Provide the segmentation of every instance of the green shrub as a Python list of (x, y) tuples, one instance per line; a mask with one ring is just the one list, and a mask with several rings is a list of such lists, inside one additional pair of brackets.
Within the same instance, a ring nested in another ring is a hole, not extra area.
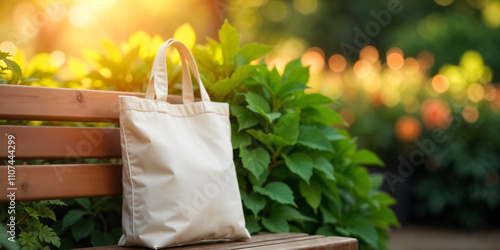
[[(281, 74), (275, 67), (270, 71), (263, 61), (255, 62), (273, 49), (268, 46), (251, 43), (241, 47), (239, 34), (226, 21), (219, 32), (219, 42), (207, 38), (209, 44), (203, 45), (188, 44), (194, 52), (203, 81), (213, 100), (229, 102), (231, 111), (231, 128), (234, 156), (247, 225), (250, 232), (266, 231), (277, 232), (303, 232), (314, 234), (351, 236), (359, 239), (361, 249), (385, 249), (390, 225), (400, 226), (389, 206), (395, 203), (394, 199), (385, 193), (378, 190), (383, 180), (382, 175), (370, 175), (364, 165), (383, 165), (379, 158), (370, 151), (357, 149), (356, 138), (352, 138), (346, 131), (332, 126), (344, 123), (333, 107), (333, 101), (323, 95), (306, 92), (310, 69), (301, 66), (300, 59), (292, 60)], [(108, 218), (109, 213), (119, 214), (120, 197), (114, 201), (107, 198), (77, 199), (68, 202), (70, 208), (60, 212), (64, 218), (52, 225), (66, 247), (75, 247), (89, 245), (116, 242), (119, 233), (116, 229), (120, 224), (119, 220)], [(75, 74), (75, 78), (61, 81), (61, 86), (69, 86), (77, 80), (89, 78), (102, 89), (125, 90), (130, 82), (121, 76), (133, 75), (132, 79), (137, 85), (128, 89), (144, 90), (147, 83), (148, 73), (137, 69), (147, 68), (153, 58), (146, 52), (143, 57), (129, 56), (132, 50), (139, 56), (145, 45), (129, 42), (123, 50), (111, 45), (106, 45), (106, 55), (95, 55), (95, 66), (113, 69), (111, 77), (98, 68), (83, 74)], [(174, 54), (168, 59), (171, 93), (179, 93), (180, 67), (176, 64), (176, 58)], [(176, 34), (182, 33), (194, 36), (191, 27), (185, 25)], [(96, 241), (95, 231), (108, 236), (105, 240)], [(129, 66), (122, 64), (129, 60), (134, 61)], [(114, 62), (103, 58), (115, 58)]]

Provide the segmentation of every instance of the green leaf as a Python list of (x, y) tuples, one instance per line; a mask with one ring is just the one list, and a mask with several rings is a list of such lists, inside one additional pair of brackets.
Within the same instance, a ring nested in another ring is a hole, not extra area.
[[(54, 221), (56, 221), (56, 216), (54, 212), (50, 207), (46, 206), (40, 206), (38, 207), (37, 208), (37, 212), (39, 217), (45, 218), (49, 218), (53, 220)], [(27, 208), (26, 206), (25, 208)]]
[(377, 227), (384, 229), (384, 230), (389, 229), (390, 225), (398, 226), (399, 228), (400, 224), (397, 218), (394, 213), (390, 208), (386, 207), (382, 207), (378, 210), (373, 211), (368, 215), (366, 217), (371, 223)]
[(353, 235), (358, 236), (363, 240), (369, 245), (374, 248), (378, 247), (379, 240), (375, 226), (365, 219), (357, 219), (357, 220), (344, 227), (346, 231)]
[(281, 138), (279, 138), (271, 133), (267, 134), (260, 130), (249, 129), (246, 132), (265, 145), (270, 148), (274, 141), (275, 144), (280, 144), (285, 145), (284, 140)]
[(326, 224), (328, 223), (335, 224), (338, 222), (338, 219), (331, 210), (326, 207), (327, 206), (322, 205), (319, 207), (321, 212), (323, 216), (323, 223)]
[(333, 147), (332, 146), (328, 140), (317, 128), (309, 126), (303, 125), (301, 125), (299, 129), (300, 133), (299, 131), (298, 143), (305, 146), (310, 148), (313, 149), (324, 151), (333, 151)]
[(314, 218), (306, 216), (301, 213), (296, 209), (290, 206), (286, 205), (282, 205), (280, 206), (272, 212), (284, 216), (287, 221), (293, 220), (296, 221), (303, 221), (318, 222)]
[(293, 68), (287, 72), (285, 71), (287, 74), (283, 73), (283, 83), (292, 82), (297, 82), (305, 84), (308, 82), (309, 78), (309, 67), (305, 67), (299, 66)]
[(326, 104), (334, 102), (329, 98), (321, 94), (315, 93), (314, 93), (312, 94), (305, 95), (300, 98), (294, 102), (293, 101), (293, 106), (298, 108), (302, 108)]
[(239, 50), (239, 54), (241, 54), (245, 59), (247, 63), (249, 63), (254, 60), (263, 57), (273, 49), (274, 48), (266, 45), (265, 45), (253, 43), (249, 43), (245, 45)]
[(352, 160), (353, 163), (361, 164), (374, 165), (384, 166), (385, 165), (376, 154), (370, 151), (365, 149), (360, 149), (362, 150), (357, 151)]
[(337, 129), (333, 127), (324, 125), (320, 126), (318, 126), (318, 129), (326, 136), (328, 140), (332, 141), (336, 141), (346, 139), (347, 137), (339, 133)]
[(293, 191), (291, 190), (289, 186), (282, 182), (270, 182), (264, 187), (253, 186), (254, 191), (261, 194), (266, 196), (282, 204), (288, 204), (296, 206), (295, 202), (294, 201)]
[(274, 128), (274, 134), (277, 136), (281, 137), (287, 145), (292, 145), (296, 143), (299, 133), (299, 129), (300, 113), (298, 112), (292, 112), (294, 113), (289, 113), (281, 117), (277, 122)]
[(242, 132), (238, 132), (238, 129), (236, 125), (235, 124), (231, 124), (231, 138), (232, 148), (234, 149), (241, 148), (239, 147), (244, 148), (250, 145), (251, 143), (251, 139), (248, 133)]
[(63, 229), (68, 227), (74, 224), (83, 216), (89, 213), (87, 212), (82, 210), (74, 209), (72, 210), (71, 210), (64, 216), (63, 221)]
[(230, 105), (231, 114), (236, 117), (237, 120), (239, 125), (239, 129), (238, 131), (257, 125), (259, 123), (259, 119), (255, 116), (253, 112), (243, 107), (234, 105)]
[(107, 246), (116, 244), (114, 237), (109, 233), (108, 232), (104, 232), (100, 230), (96, 230), (91, 233), (91, 242), (92, 246), (96, 247), (97, 246)]
[(299, 152), (298, 153), (294, 153), (288, 156), (284, 154), (282, 154), (283, 159), (284, 158), (286, 166), (290, 169), (290, 171), (296, 174), (302, 178), (304, 180), (309, 183), (309, 180), (313, 173), (313, 162), (309, 156), (305, 153)]
[(369, 197), (372, 199), (378, 201), (378, 203), (382, 206), (388, 206), (392, 205), (396, 203), (396, 200), (386, 193), (378, 191), (377, 191)]
[(185, 44), (188, 48), (192, 50), (193, 49), (196, 42), (196, 34), (193, 28), (189, 23), (185, 23), (176, 29), (174, 33), (173, 38)]
[(276, 213), (274, 213), (268, 218), (262, 218), (262, 223), (264, 227), (270, 231), (270, 232), (279, 233), (289, 232), (289, 227), (288, 223), (285, 218), (281, 215)]
[(300, 57), (291, 61), (287, 64), (283, 73), (283, 79), (287, 79), (288, 77), (288, 76), (292, 70), (298, 67), (302, 67), (301, 64), (301, 59)]
[(251, 71), (253, 66), (249, 65), (244, 65), (246, 66), (239, 67), (229, 78), (225, 78), (210, 85), (209, 89), (213, 94), (215, 100), (224, 100), (225, 97), (239, 87), (243, 81), (249, 77)]
[(317, 213), (317, 209), (318, 207), (321, 203), (322, 195), (321, 190), (321, 186), (316, 182), (307, 183), (303, 181), (299, 181), (299, 188), (302, 195), (306, 200), (309, 205), (313, 208), (314, 212)]
[(384, 179), (384, 175), (382, 174), (370, 174), (369, 178), (370, 178), (371, 189), (378, 189), (382, 186)]
[(257, 107), (260, 107), (261, 110), (266, 113), (270, 113), (270, 107), (266, 99), (258, 94), (249, 92), (244, 94), (245, 96), (246, 102), (248, 103), (247, 108), (256, 113), (259, 113)]
[(335, 181), (334, 172), (334, 168), (332, 164), (326, 158), (322, 157), (315, 157), (313, 160), (313, 165), (314, 169), (315, 169), (323, 174), (326, 178), (330, 180)]
[(261, 186), (266, 182), (269, 175), (270, 171), (265, 171), (257, 178), (252, 175), (249, 175), (249, 179), (252, 184), (252, 185), (257, 186)]
[(223, 68), (226, 76), (229, 76), (233, 66), (232, 63), (235, 57), (239, 50), (240, 38), (235, 28), (231, 26), (227, 20), (225, 20), (224, 23), (219, 31), (219, 37), (220, 45), (222, 49), (223, 63)]
[(313, 108), (315, 111), (316, 115), (314, 115), (311, 119), (317, 122), (327, 125), (334, 125), (339, 124), (344, 126), (348, 125), (340, 116), (337, 112), (330, 108), (326, 106), (320, 105), (318, 105)]
[(87, 220), (82, 218), (76, 223), (71, 226), (71, 231), (73, 236), (77, 243), (80, 239), (82, 239), (88, 237), (92, 232), (95, 228), (95, 222), (92, 220)]
[(240, 156), (242, 160), (243, 167), (248, 170), (257, 178), (266, 170), (270, 162), (270, 155), (266, 150), (262, 148), (258, 148), (250, 151), (246, 148), (241, 148), (240, 152)]
[(245, 219), (245, 226), (246, 228), (249, 232), (251, 234), (256, 232), (260, 232), (262, 228), (259, 224), (257, 219), (253, 216), (246, 216)]
[(304, 90), (308, 88), (306, 84), (299, 82), (293, 81), (291, 82), (287, 82), (282, 84), (280, 89), (279, 90), (276, 94), (277, 97), (279, 98), (283, 98), (288, 95), (294, 93), (292, 92), (300, 91)]
[(21, 232), (19, 235), (19, 242), (23, 248), (21, 249), (41, 249), (42, 247), (38, 239), (34, 234), (33, 236), (33, 232)]
[(273, 93), (277, 93), (280, 89), (282, 84), (281, 83), (282, 78), (281, 77), (276, 67), (272, 67), (274, 68), (270, 71), (270, 84), (272, 92)]
[(277, 112), (270, 113), (266, 113), (261, 107), (257, 106), (256, 108), (259, 114), (263, 116), (267, 121), (269, 124), (273, 122), (274, 120), (279, 118), (281, 117), (281, 113)]
[(348, 168), (347, 168), (345, 173), (353, 183), (352, 184), (352, 185), (358, 194), (362, 196), (366, 196), (370, 190), (371, 188), (368, 170), (362, 166), (356, 165)]
[(10, 68), (13, 73), (18, 77), (21, 78), (22, 76), (22, 71), (20, 67), (16, 62), (9, 59), (3, 58), (5, 59), (1, 59), (4, 61), (8, 68)]
[(44, 225), (38, 232), (38, 237), (41, 242), (49, 243), (57, 247), (60, 247), (60, 239), (57, 235), (53, 230), (53, 229), (49, 227), (46, 225)]
[(78, 198), (74, 199), (76, 202), (84, 208), (86, 209), (84, 210), (90, 211), (91, 207), (90, 199), (88, 198)]
[(251, 195), (246, 194), (246, 192), (242, 191), (241, 192), (241, 197), (244, 205), (249, 209), (256, 215), (264, 208), (267, 202), (265, 198), (261, 195), (256, 193), (252, 193)]
[(338, 234), (335, 231), (332, 226), (328, 225), (323, 225), (316, 231), (316, 235), (332, 236), (336, 236)]
[(47, 202), (47, 204), (52, 205), (67, 206), (67, 204), (60, 200), (46, 200), (42, 202)]
[(8, 52), (6, 52), (0, 51), (0, 60), (4, 59), (11, 56)]

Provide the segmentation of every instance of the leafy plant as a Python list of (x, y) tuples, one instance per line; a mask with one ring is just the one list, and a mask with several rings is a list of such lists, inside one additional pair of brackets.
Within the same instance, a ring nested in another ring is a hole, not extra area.
[(54, 229), (62, 239), (62, 248), (68, 249), (78, 247), (89, 246), (97, 246), (116, 245), (122, 233), (121, 228), (121, 196), (111, 197), (107, 197), (83, 198), (78, 198), (66, 201), (71, 209), (65, 212), (64, 218), (53, 225)]
[(385, 249), (388, 236), (386, 232), (390, 225), (400, 225), (389, 206), (396, 202), (387, 194), (377, 190), (381, 185), (383, 177), (379, 175), (370, 175), (362, 164), (384, 165), (377, 156), (368, 150), (356, 150), (356, 139), (351, 138), (347, 132), (330, 126), (344, 123), (338, 114), (330, 107), (332, 100), (320, 94), (305, 94), (310, 69), (301, 66), (300, 59), (290, 62), (281, 75), (275, 67), (271, 71), (262, 61), (257, 65), (249, 63), (270, 51), (269, 47), (251, 43), (239, 49), (239, 35), (226, 21), (219, 33), (220, 44), (210, 39), (208, 45), (196, 47), (196, 56), (206, 80), (205, 84), (215, 99), (229, 101), (232, 115), (232, 141), (237, 169), (240, 186), (240, 191), (245, 209), (247, 227), (252, 233), (264, 230), (274, 232), (304, 232), (315, 234), (352, 236), (359, 238), (361, 248)]
[[(49, 225), (50, 221), (56, 221), (56, 216), (53, 210), (54, 205), (57, 206), (65, 206), (66, 204), (59, 200), (45, 200), (47, 201), (31, 202), (20, 202), (16, 204), (15, 217), (17, 231), (16, 232), (16, 238), (21, 249), (50, 249), (51, 246), (60, 247), (61, 243), (60, 238)], [(0, 213), (0, 221), (6, 221), (11, 214), (8, 214), (7, 204), (1, 204), (3, 213)], [(5, 244), (6, 247), (10, 247), (12, 249), (18, 249), (14, 246)]]
[[(187, 44), (194, 52), (203, 81), (213, 100), (230, 103), (232, 141), (247, 226), (250, 232), (266, 231), (277, 232), (306, 232), (311, 234), (340, 235), (358, 237), (362, 249), (384, 249), (388, 238), (387, 231), (391, 225), (400, 225), (389, 207), (396, 202), (387, 194), (378, 190), (383, 179), (380, 175), (370, 175), (364, 165), (384, 165), (375, 154), (367, 150), (358, 150), (356, 140), (345, 130), (334, 127), (345, 123), (334, 109), (335, 105), (332, 100), (320, 94), (308, 93), (309, 68), (301, 66), (300, 59), (292, 60), (281, 73), (275, 68), (270, 69), (261, 58), (273, 49), (269, 46), (252, 43), (240, 47), (240, 37), (235, 29), (226, 21), (219, 32), (219, 41), (207, 38), (208, 44), (195, 46), (195, 35), (189, 25), (182, 25), (174, 36)], [(90, 69), (84, 61), (68, 60), (68, 66), (73, 74), (73, 79), (63, 79), (59, 84), (69, 87), (82, 87), (75, 82), (90, 82), (90, 88), (105, 89), (144, 91), (148, 80), (150, 65), (157, 48), (152, 49), (163, 41), (159, 38), (151, 38), (138, 31), (128, 41), (120, 46), (104, 42), (105, 54), (85, 52), (96, 69)], [(67, 201), (69, 208), (57, 212), (64, 215), (63, 219), (53, 224), (54, 231), (61, 237), (61, 249), (79, 246), (115, 244), (121, 232), (120, 225), (121, 197), (106, 197), (102, 198), (81, 198)], [(168, 57), (169, 84), (174, 91), (179, 90), (180, 76), (179, 58), (175, 53)]]

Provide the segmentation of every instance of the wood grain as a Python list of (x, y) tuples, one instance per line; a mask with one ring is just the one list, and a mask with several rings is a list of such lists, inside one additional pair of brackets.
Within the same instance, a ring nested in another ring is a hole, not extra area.
[[(121, 95), (144, 97), (145, 93), (107, 91), (87, 90), (58, 88), (38, 87), (15, 85), (2, 85), (0, 87), (0, 120), (24, 120), (47, 121), (70, 121), (93, 122), (118, 122), (119, 110), (118, 96)], [(182, 96), (168, 96), (168, 102), (175, 104), (182, 103)]]
[[(51, 165), (15, 165), (16, 201), (29, 201), (59, 199), (68, 198), (91, 197), (99, 196), (118, 195), (122, 193), (122, 164), (81, 164), (63, 165), (53, 164)], [(0, 178), (0, 202), (7, 202), (8, 187), (7, 176), (3, 174), (1, 176), (6, 178)], [(0, 173), (7, 173), (7, 166), (0, 166)]]
[[(192, 245), (170, 248), (172, 249), (187, 250), (218, 249), (216, 250), (241, 249), (320, 249), (343, 250), (358, 250), (358, 243), (356, 239), (352, 238), (331, 236), (332, 237), (327, 237), (315, 235), (310, 235), (298, 233), (290, 233), (270, 234), (264, 234), (252, 235), (251, 239), (244, 241), (236, 241), (198, 245)], [(115, 246), (107, 246), (88, 248), (82, 248), (89, 250), (120, 250), (125, 248), (114, 245)], [(145, 249), (147, 248), (133, 247), (129, 247), (126, 249)]]
[[(81, 163), (84, 158), (121, 158), (121, 148), (119, 130), (118, 128), (102, 128), (80, 127), (33, 126), (18, 126), (2, 125), (0, 128), (0, 145), (7, 145), (8, 138), (7, 135), (15, 135), (15, 155), (16, 159), (66, 159), (66, 163), (70, 164)], [(8, 155), (7, 150), (0, 150), (0, 159), (6, 159)]]

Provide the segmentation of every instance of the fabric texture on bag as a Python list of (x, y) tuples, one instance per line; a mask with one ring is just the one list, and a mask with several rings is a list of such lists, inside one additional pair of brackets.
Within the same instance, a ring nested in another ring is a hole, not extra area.
[[(155, 249), (190, 243), (225, 240), (241, 240), (251, 238), (245, 227), (245, 222), (233, 159), (228, 104), (211, 101), (200, 79), (195, 61), (187, 46), (171, 38), (161, 46), (155, 59), (145, 99), (132, 96), (120, 96), (120, 128), (123, 162), (123, 207), (122, 228), (124, 233), (119, 242), (119, 246), (141, 246)], [(183, 104), (171, 104), (167, 102), (168, 88), (166, 65), (166, 51), (169, 46), (173, 46), (179, 51), (183, 68)], [(189, 71), (188, 65), (199, 84), (201, 95), (201, 101), (195, 103)]]

